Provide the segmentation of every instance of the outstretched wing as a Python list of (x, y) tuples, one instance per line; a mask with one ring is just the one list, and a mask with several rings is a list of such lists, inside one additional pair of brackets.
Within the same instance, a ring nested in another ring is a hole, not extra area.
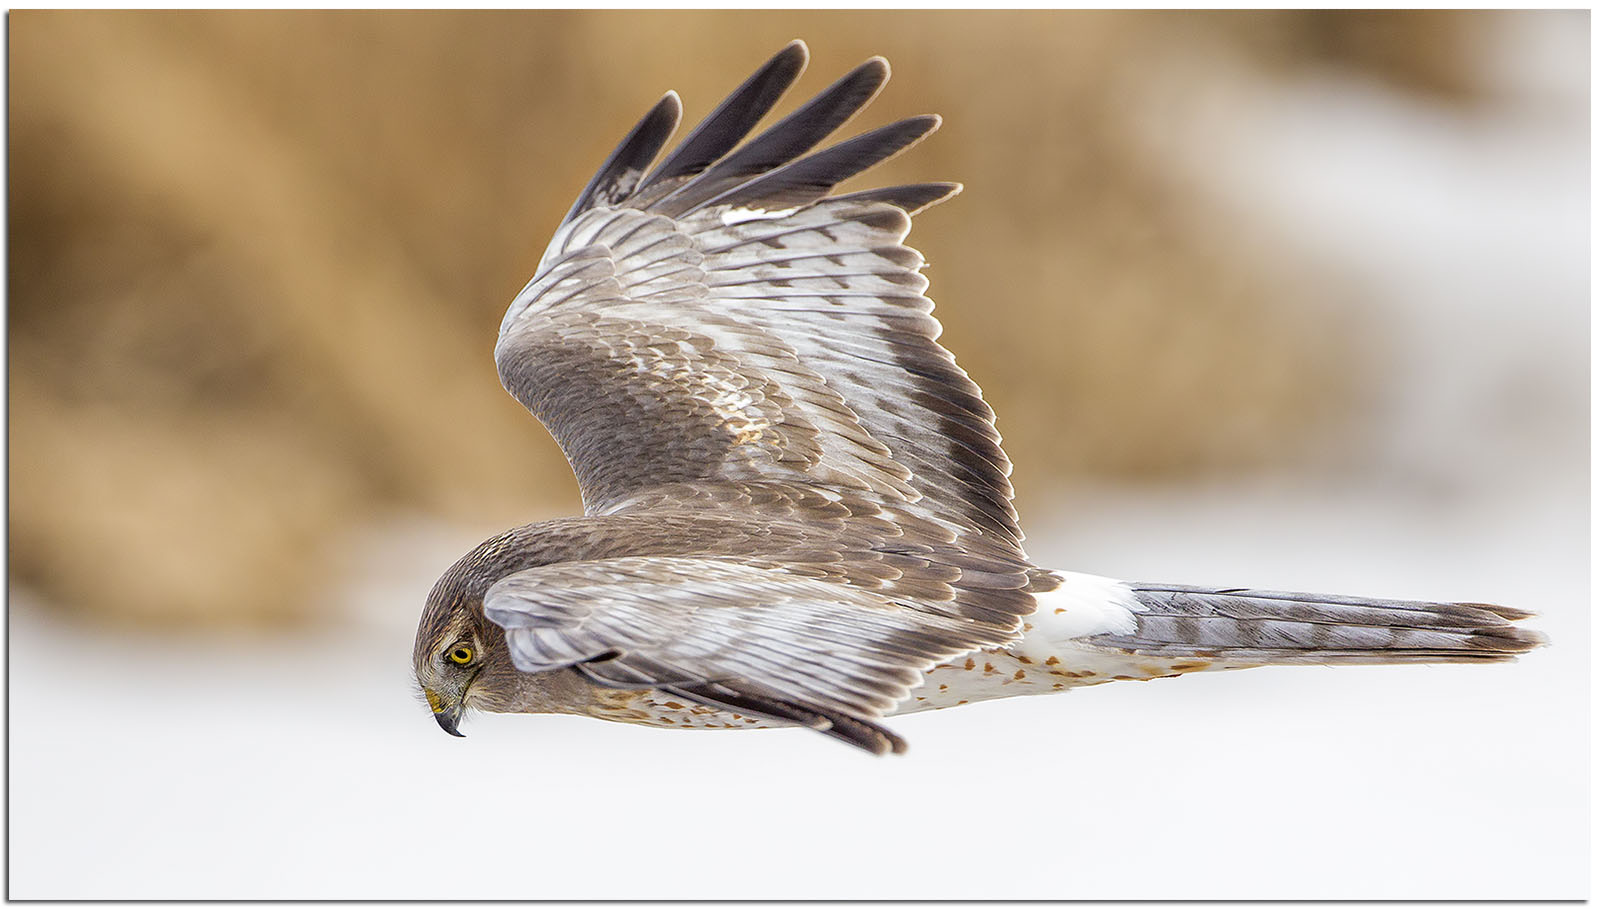
[(489, 588), (484, 601), (485, 616), (506, 629), (509, 650), (517, 669), (532, 673), (572, 667), (597, 684), (619, 688), (652, 688), (731, 711), (809, 726), (874, 752), (905, 749), (902, 740), (873, 723), (921, 681), (921, 669), (966, 650), (950, 643), (960, 622), (920, 613), (873, 592), (791, 574), (779, 568), (705, 558), (615, 558), (536, 567), (508, 575)]
[[(503, 385), (545, 424), (571, 461), (589, 514), (613, 513), (650, 500), (652, 490), (675, 486), (760, 488), (805, 486), (937, 527), (951, 549), (1016, 563), (1003, 587), (1026, 584), (1007, 460), (979, 389), (939, 344), (920, 254), (904, 245), (913, 213), (958, 191), (955, 184), (918, 184), (830, 196), (835, 185), (910, 146), (937, 127), (938, 117), (916, 117), (883, 126), (813, 153), (813, 149), (869, 101), (888, 79), (887, 63), (874, 57), (758, 136), (740, 144), (796, 78), (807, 60), (804, 45), (795, 41), (742, 85), (651, 172), (680, 117), (679, 99), (670, 93), (645, 116), (586, 187), (556, 233), (535, 277), (508, 307), (495, 352)], [(1032, 605), (1020, 595), (1007, 611), (1025, 613)]]

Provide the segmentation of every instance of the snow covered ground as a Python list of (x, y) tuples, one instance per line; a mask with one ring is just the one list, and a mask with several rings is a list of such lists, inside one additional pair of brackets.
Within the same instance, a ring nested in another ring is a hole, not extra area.
[(1452, 504), (1442, 512), (1388, 493), (1350, 487), (1321, 493), (1269, 483), (1191, 491), (1096, 490), (1034, 529), (1041, 560), (1127, 576), (1496, 601), (1535, 608), (1555, 645), (1515, 665), (1265, 670), (1113, 685), (1054, 697), (1021, 698), (896, 719), (913, 750), (903, 759), (871, 759), (806, 731), (672, 732), (572, 718), (475, 716), (465, 723), (466, 740), (443, 736), (409, 690), (407, 659), (419, 593), (472, 538), (403, 523), (372, 542), (355, 619), (322, 635), (261, 643), (91, 633), (46, 621), (14, 598), (11, 637), (11, 896), (20, 897), (750, 898), (755, 897), (1079, 898), (1182, 897), (1572, 898), (1584, 894), (1588, 848), (1587, 523), (1583, 498), (1559, 486)]
[[(446, 565), (493, 528), (449, 528), (401, 515), (354, 543), (348, 579), (329, 596), (344, 618), (315, 634), (228, 639), (84, 628), (47, 617), (24, 590), (12, 589), (9, 659), (10, 897), (745, 898), (1578, 898), (1587, 895), (1589, 840), (1589, 505), (1587, 437), (1587, 130), (1566, 79), (1505, 78), (1509, 90), (1534, 92), (1544, 105), (1475, 113), (1419, 112), (1372, 88), (1325, 83), (1261, 86), (1230, 128), (1244, 161), (1208, 188), (1257, 228), (1362, 277), (1386, 333), (1374, 350), (1413, 350), (1352, 459), (1335, 472), (1243, 478), (1180, 486), (1072, 489), (1057, 502), (1022, 501), (1032, 554), (1043, 564), (1142, 579), (1500, 602), (1536, 610), (1554, 645), (1514, 665), (1265, 670), (1113, 685), (1056, 697), (1012, 699), (894, 720), (912, 746), (907, 758), (871, 759), (803, 730), (691, 734), (553, 717), (470, 717), (462, 740), (442, 735), (412, 692), (407, 661), (422, 594)], [(1587, 68), (1587, 31), (1576, 45), (1545, 32), (1509, 37), (1545, 69)]]

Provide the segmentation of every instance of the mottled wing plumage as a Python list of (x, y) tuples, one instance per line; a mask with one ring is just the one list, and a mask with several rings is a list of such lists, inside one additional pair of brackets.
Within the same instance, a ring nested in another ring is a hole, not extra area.
[[(551, 243), (539, 272), (508, 309), (495, 354), (504, 385), (544, 422), (569, 456), (590, 514), (625, 510), (663, 484), (787, 484), (834, 491), (930, 527), (928, 544), (988, 560), (1009, 560), (1012, 591), (1027, 583), (1006, 459), (981, 392), (940, 345), (918, 253), (903, 245), (912, 213), (953, 193), (954, 184), (900, 186), (829, 197), (837, 183), (906, 148), (937, 126), (937, 117), (918, 117), (889, 124), (810, 154), (810, 150), (870, 100), (888, 77), (883, 60), (870, 60), (756, 138), (738, 145), (798, 73), (805, 50), (795, 43), (744, 84), (654, 172), (644, 173), (678, 119), (674, 95), (648, 114), (583, 193)], [(1004, 610), (1020, 616), (1032, 607), (1025, 596), (1011, 594)]]
[(956, 621), (929, 617), (869, 591), (789, 573), (776, 566), (743, 563), (727, 559), (630, 557), (555, 564), (512, 573), (491, 586), (484, 599), (485, 616), (506, 629), (508, 646), (517, 669), (537, 673), (573, 667), (598, 685), (629, 689), (652, 688), (737, 712), (809, 725), (874, 750), (899, 749), (898, 740), (869, 721), (890, 711), (921, 679), (921, 669), (962, 652), (939, 627)]

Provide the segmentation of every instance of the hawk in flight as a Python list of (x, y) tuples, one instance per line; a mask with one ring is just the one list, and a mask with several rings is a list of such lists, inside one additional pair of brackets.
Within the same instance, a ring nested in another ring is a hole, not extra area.
[(502, 321), (494, 356), (503, 385), (548, 428), (573, 466), (586, 515), (517, 527), (479, 545), (448, 570), (429, 595), (414, 648), (414, 672), (440, 726), (454, 735), (463, 709), (519, 713), (566, 713), (673, 728), (809, 727), (872, 752), (904, 751), (904, 741), (881, 724), (895, 714), (1122, 680), (1266, 665), (1505, 661), (1540, 644), (1540, 636), (1510, 624), (1529, 614), (1504, 607), (1125, 582), (1034, 565), (1023, 550), (1006, 457), (981, 391), (940, 344), (920, 254), (905, 244), (914, 214), (959, 192), (957, 183), (918, 183), (835, 195), (834, 186), (917, 143), (940, 125), (936, 115), (899, 120), (816, 150), (883, 88), (890, 70), (883, 58), (869, 59), (752, 139), (749, 135), (803, 71), (808, 51), (798, 40), (778, 52), (663, 158), (682, 109), (670, 92), (638, 122), (580, 194)]

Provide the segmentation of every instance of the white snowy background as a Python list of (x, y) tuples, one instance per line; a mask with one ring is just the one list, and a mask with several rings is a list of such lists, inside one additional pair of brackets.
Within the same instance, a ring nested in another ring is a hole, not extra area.
[(12, 587), (9, 635), (9, 896), (13, 898), (1213, 898), (1581, 898), (1587, 894), (1589, 843), (1589, 231), (1588, 30), (1569, 21), (1527, 19), (1483, 50), (1498, 97), (1479, 109), (1443, 108), (1338, 74), (1267, 82), (1206, 59), (1183, 79), (1151, 79), (1148, 102), (1177, 116), (1151, 118), (1149, 151), (1214, 199), (1235, 242), (1278, 245), (1287, 261), (1358, 284), (1370, 359), (1383, 391), (1347, 448), (1324, 469), (1179, 485), (1081, 488), (1056, 501), (1020, 501), (1033, 556), (1043, 564), (1140, 579), (1498, 602), (1536, 610), (1554, 645), (1513, 665), (1254, 670), (1003, 701), (891, 721), (913, 746), (907, 758), (874, 760), (804, 731), (687, 734), (558, 717), (470, 717), (464, 741), (443, 736), (411, 693), (408, 662), (420, 595), (458, 554), (500, 528), (440, 526), (419, 515), (396, 515), (354, 541), (345, 582), (330, 594), (350, 620), (312, 636), (228, 639), (95, 630), (50, 619), (27, 591)]

